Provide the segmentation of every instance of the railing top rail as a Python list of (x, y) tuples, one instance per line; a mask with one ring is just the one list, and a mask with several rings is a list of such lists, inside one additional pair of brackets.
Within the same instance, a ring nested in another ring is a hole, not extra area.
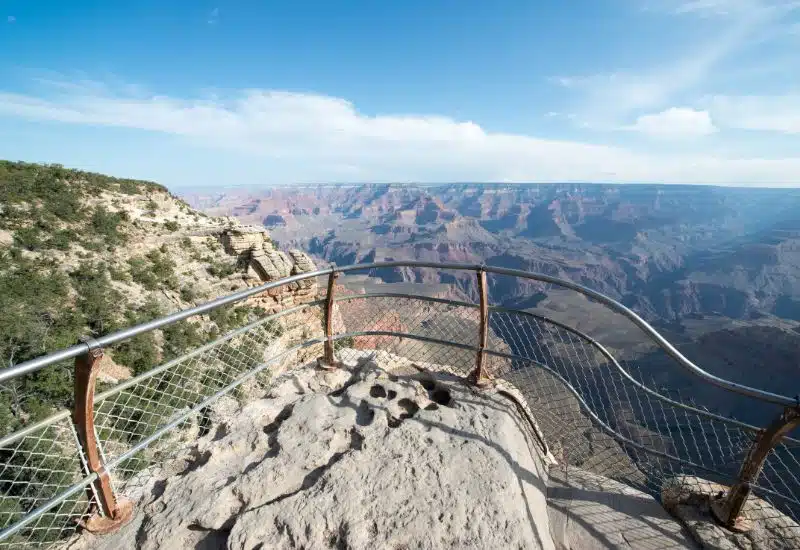
[(9, 367), (0, 370), (0, 383), (10, 379), (34, 372), (55, 363), (73, 358), (88, 352), (92, 347), (101, 346), (106, 346), (126, 340), (136, 336), (227, 305), (241, 301), (249, 297), (279, 286), (313, 277), (329, 274), (334, 269), (330, 267), (325, 269), (296, 275), (274, 281), (255, 287), (237, 292), (200, 305), (173, 313), (153, 320), (102, 336), (90, 342), (82, 343)]
[(37, 371), (49, 365), (78, 356), (89, 351), (92, 346), (107, 346), (206, 312), (241, 301), (249, 297), (286, 284), (336, 272), (345, 272), (395, 267), (407, 267), (481, 271), (523, 278), (556, 285), (575, 291), (601, 303), (610, 309), (628, 318), (682, 367), (707, 382), (730, 391), (782, 406), (800, 406), (800, 398), (786, 396), (750, 387), (718, 377), (704, 370), (687, 358), (640, 316), (623, 304), (601, 293), (574, 282), (548, 275), (480, 264), (474, 264), (400, 260), (358, 264), (340, 267), (334, 266), (281, 279), (228, 295), (206, 303), (100, 337), (90, 343), (83, 343), (67, 348), (0, 370), (0, 383), (19, 376)]

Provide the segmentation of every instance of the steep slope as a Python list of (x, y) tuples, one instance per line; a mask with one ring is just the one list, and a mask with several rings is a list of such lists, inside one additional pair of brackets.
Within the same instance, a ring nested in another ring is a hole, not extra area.
[[(103, 334), (291, 273), (313, 269), (313, 263), (299, 251), (287, 254), (275, 250), (262, 228), (246, 228), (233, 219), (211, 217), (195, 211), (160, 185), (49, 166), (1, 161), (0, 166), (0, 364), (5, 367), (77, 343), (79, 337)], [(108, 351), (100, 380), (111, 383), (133, 376), (183, 352), (288, 300), (309, 300), (316, 291), (307, 286), (293, 290), (289, 296), (273, 296), (215, 312), (198, 320), (172, 325), (157, 333), (140, 336)], [(68, 403), (73, 393), (68, 368), (48, 370), (7, 383), (0, 390), (0, 433), (7, 433), (22, 423), (31, 422)], [(237, 238), (245, 244), (231, 247)]]

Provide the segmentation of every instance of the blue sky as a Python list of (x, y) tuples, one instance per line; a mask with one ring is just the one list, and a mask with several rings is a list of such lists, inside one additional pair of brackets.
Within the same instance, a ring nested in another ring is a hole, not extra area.
[(171, 187), (342, 181), (526, 181), (666, 182), (800, 186), (800, 0), (520, 0), (286, 1), (136, 2), (0, 0), (0, 147), (0, 158), (48, 162), (159, 181)]

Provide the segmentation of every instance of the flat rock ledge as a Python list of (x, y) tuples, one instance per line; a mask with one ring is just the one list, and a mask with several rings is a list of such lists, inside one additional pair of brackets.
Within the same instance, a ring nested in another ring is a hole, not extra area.
[(548, 488), (548, 505), (551, 534), (558, 550), (597, 550), (609, 548), (633, 550), (644, 549), (672, 550), (688, 548), (701, 549), (687, 529), (678, 522), (651, 496), (625, 484), (578, 468), (553, 465), (550, 469)]
[(696, 540), (701, 543), (703, 548), (718, 550), (800, 550), (800, 525), (774, 507), (772, 504), (751, 494), (746, 503), (743, 512), (752, 525), (752, 529), (746, 533), (735, 533), (718, 525), (714, 520), (710, 510), (710, 500), (721, 492), (727, 492), (728, 487), (708, 481), (698, 477), (683, 475), (666, 480), (662, 488), (662, 502), (665, 508), (686, 525)]
[(166, 468), (175, 474), (150, 481), (139, 502), (135, 519), (116, 534), (100, 537), (85, 534), (69, 545), (74, 549), (291, 549), (302, 548), (369, 549), (498, 548), (555, 549), (550, 533), (546, 497), (547, 469), (545, 457), (531, 427), (511, 398), (493, 390), (476, 390), (464, 384), (460, 378), (443, 372), (423, 372), (408, 363), (395, 369), (367, 354), (355, 366), (327, 372), (304, 366), (277, 379), (267, 398), (254, 400), (216, 424), (180, 461), (180, 467)]

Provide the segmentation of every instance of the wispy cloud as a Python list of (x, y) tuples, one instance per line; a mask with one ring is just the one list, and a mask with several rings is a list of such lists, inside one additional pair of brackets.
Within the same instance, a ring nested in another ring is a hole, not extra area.
[(680, 15), (695, 15), (705, 17), (720, 17), (737, 16), (751, 13), (758, 10), (774, 10), (786, 12), (799, 8), (800, 4), (797, 0), (643, 0), (647, 2), (642, 6), (649, 11), (660, 11)]
[(708, 106), (714, 117), (727, 127), (738, 129), (774, 132), (778, 132), (786, 134), (800, 134), (800, 93), (775, 96), (713, 96), (708, 102)]
[(208, 25), (213, 25), (217, 23), (219, 19), (219, 14), (220, 10), (217, 6), (210, 11), (207, 20)]
[(7, 22), (10, 23), (15, 23), (16, 21), (16, 17), (12, 15), (8, 15), (10, 16), (7, 16)]
[(584, 127), (608, 130), (627, 128), (640, 117), (659, 113), (675, 105), (688, 102), (692, 95), (698, 98), (708, 93), (706, 88), (716, 72), (728, 61), (766, 37), (773, 38), (780, 34), (788, 34), (790, 26), (788, 15), (800, 8), (800, 0), (665, 0), (657, 3), (649, 2), (646, 6), (652, 11), (656, 5), (666, 17), (677, 22), (680, 17), (691, 15), (717, 18), (708, 29), (710, 38), (685, 50), (687, 54), (662, 63), (646, 65), (642, 70), (627, 70), (588, 76), (562, 76), (552, 80), (556, 83), (572, 90), (578, 95), (578, 103), (573, 109)]
[[(245, 90), (226, 98), (190, 99), (116, 92), (95, 84), (87, 86), (62, 86), (47, 96), (0, 93), (0, 116), (99, 126), (121, 127), (181, 136), (190, 142), (249, 155), (256, 159), (269, 159), (270, 165), (292, 171), (292, 179), (383, 181), (449, 181), (465, 179), (491, 181), (646, 181), (773, 184), (800, 185), (800, 157), (779, 159), (749, 158), (727, 158), (697, 153), (677, 155), (648, 154), (617, 146), (541, 138), (531, 135), (490, 132), (475, 123), (432, 115), (366, 115), (347, 100), (328, 96), (269, 90)], [(658, 122), (708, 131), (704, 113), (681, 111), (661, 112), (659, 120), (643, 118), (636, 122), (643, 130)]]

